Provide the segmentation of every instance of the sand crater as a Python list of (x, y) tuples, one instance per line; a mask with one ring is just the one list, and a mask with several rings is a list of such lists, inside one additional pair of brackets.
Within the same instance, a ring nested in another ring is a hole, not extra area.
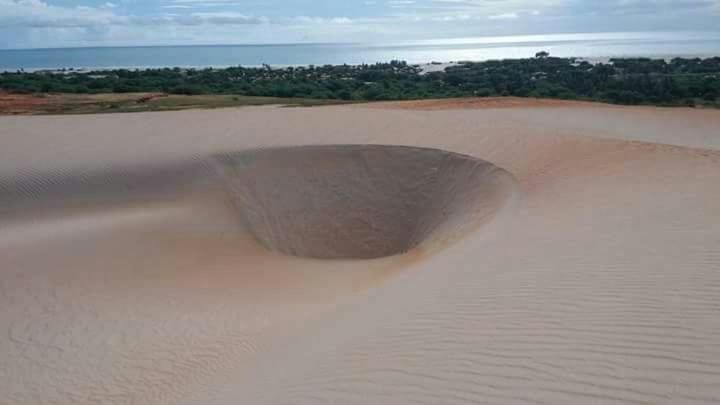
[(473, 229), (492, 216), (509, 196), (513, 180), (508, 173), (488, 162), (468, 156), (435, 149), (398, 146), (364, 145), (327, 145), (286, 147), (252, 150), (217, 157), (233, 201), (247, 229), (268, 249), (296, 256), (327, 259), (370, 259), (402, 254), (422, 245), (447, 242)]

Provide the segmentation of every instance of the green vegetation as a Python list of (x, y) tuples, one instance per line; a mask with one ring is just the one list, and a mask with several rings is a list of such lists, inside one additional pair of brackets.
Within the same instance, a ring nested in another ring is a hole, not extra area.
[(199, 95), (195, 96), (177, 95), (169, 95), (160, 93), (84, 94), (44, 94), (40, 95), (10, 94), (0, 94), (0, 114), (83, 114), (180, 110), (197, 108), (206, 109), (230, 107), (273, 105), (291, 107), (304, 107), (343, 103), (342, 101), (298, 98), (254, 97), (231, 95)]
[(556, 58), (540, 51), (536, 58), (459, 64), (440, 72), (422, 74), (420, 68), (400, 61), (371, 65), (349, 66), (290, 67), (280, 69), (235, 67), (224, 69), (178, 69), (120, 70), (85, 72), (68, 71), (54, 72), (9, 72), (0, 74), (0, 89), (15, 93), (69, 93), (82, 94), (156, 92), (187, 95), (231, 95), (349, 101), (400, 100), (476, 96), (510, 96), (589, 100), (632, 105), (692, 106), (696, 105), (720, 107), (720, 57), (704, 59), (674, 59), (670, 61), (643, 58), (614, 59), (607, 63), (593, 64), (571, 58)]

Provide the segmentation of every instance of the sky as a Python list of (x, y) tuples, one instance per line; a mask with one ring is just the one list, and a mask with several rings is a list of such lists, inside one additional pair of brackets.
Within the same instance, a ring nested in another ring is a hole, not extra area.
[(329, 42), (380, 43), (409, 40), (561, 33), (651, 31), (720, 31), (720, 0), (109, 0), (0, 0), (0, 49), (59, 47), (208, 44), (247, 44)]

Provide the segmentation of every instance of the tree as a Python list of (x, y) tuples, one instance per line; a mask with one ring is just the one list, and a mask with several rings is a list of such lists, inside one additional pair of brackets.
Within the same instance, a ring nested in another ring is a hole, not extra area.
[(345, 65), (285, 68), (248, 68), (236, 67), (225, 69), (165, 69), (96, 71), (59, 74), (44, 72), (0, 72), (0, 90), (21, 93), (53, 92), (60, 93), (147, 92), (163, 92), (181, 94), (226, 94), (254, 96), (301, 97), (354, 100), (389, 100), (500, 95), (548, 97), (566, 99), (598, 100), (626, 104), (682, 105), (690, 102), (716, 108), (720, 102), (720, 58), (698, 59), (674, 59), (670, 62), (645, 58), (619, 58), (607, 63), (592, 64), (571, 58), (551, 57), (547, 51), (541, 51), (534, 58), (463, 63), (445, 70), (421, 75), (417, 67), (400, 61), (354, 66)]

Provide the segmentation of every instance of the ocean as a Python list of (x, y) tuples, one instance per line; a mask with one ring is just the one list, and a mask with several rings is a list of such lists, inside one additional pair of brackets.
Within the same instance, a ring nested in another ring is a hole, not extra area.
[(613, 57), (632, 57), (639, 56), (667, 58), (677, 56), (693, 57), (720, 56), (720, 31), (714, 32), (651, 32), (533, 35), (493, 37), (481, 37), (408, 41), (379, 44), (284, 44), (262, 45), (215, 45), (71, 48), (0, 50), (0, 71), (73, 68), (84, 69), (174, 67), (199, 67), (258, 66), (264, 64), (276, 66), (375, 63), (401, 59), (413, 64), (436, 62), (469, 61), (530, 57), (542, 49), (554, 56), (601, 60)]

